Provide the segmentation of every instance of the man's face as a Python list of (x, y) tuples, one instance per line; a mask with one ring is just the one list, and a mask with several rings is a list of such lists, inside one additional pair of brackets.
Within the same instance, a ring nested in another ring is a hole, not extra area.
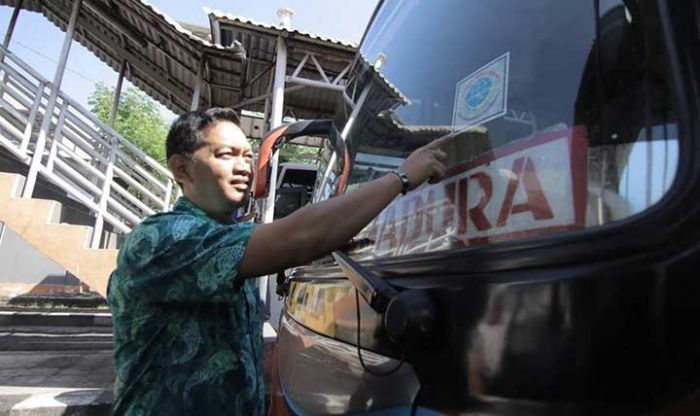
[(230, 220), (231, 214), (239, 207), (245, 204), (247, 200), (249, 188), (252, 184), (252, 166), (253, 152), (249, 142), (240, 128), (230, 121), (218, 121), (202, 131), (203, 137), (203, 143), (192, 155), (190, 159), (186, 164), (187, 178), (183, 182), (183, 194), (199, 207), (213, 217), (224, 221)]

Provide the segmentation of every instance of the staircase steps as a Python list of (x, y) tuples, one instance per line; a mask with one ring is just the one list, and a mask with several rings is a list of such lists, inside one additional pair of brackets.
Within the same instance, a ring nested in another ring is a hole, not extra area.
[(111, 317), (107, 310), (95, 311), (89, 313), (66, 309), (62, 312), (33, 309), (15, 310), (4, 308), (0, 310), (0, 392), (0, 416), (54, 416), (77, 415), (109, 415), (112, 401), (112, 388), (114, 379)]
[(14, 311), (0, 310), (0, 351), (92, 351), (97, 350), (112, 351), (112, 322), (111, 315), (107, 310), (97, 313), (69, 312), (60, 312)]
[(17, 196), (25, 178), (17, 174), (0, 173), (0, 221), (40, 251), (77, 277), (91, 289), (105, 296), (109, 276), (116, 264), (117, 250), (105, 249), (91, 249), (88, 244), (93, 229), (87, 226), (58, 223), (61, 216), (61, 204), (57, 201), (41, 199), (25, 199)]

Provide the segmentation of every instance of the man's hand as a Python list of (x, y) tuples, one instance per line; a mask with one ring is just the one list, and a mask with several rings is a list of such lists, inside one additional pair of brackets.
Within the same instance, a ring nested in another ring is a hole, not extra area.
[(446, 173), (446, 168), (442, 161), (446, 160), (447, 154), (440, 148), (447, 140), (451, 139), (451, 136), (445, 136), (417, 149), (409, 155), (401, 167), (408, 177), (409, 181), (411, 185), (410, 189), (414, 189), (427, 180), (431, 183), (435, 183), (445, 177)]

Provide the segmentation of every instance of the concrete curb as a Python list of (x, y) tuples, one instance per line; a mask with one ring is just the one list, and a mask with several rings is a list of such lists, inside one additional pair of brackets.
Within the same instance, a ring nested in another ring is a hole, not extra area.
[[(98, 313), (64, 312), (44, 312), (22, 311), (4, 311), (0, 310), (0, 326), (70, 326), (74, 327), (87, 326), (112, 326), (112, 316), (110, 312)], [(276, 332), (269, 322), (265, 320), (263, 328), (263, 337), (267, 340), (272, 340), (276, 339)]]
[[(101, 351), (88, 351), (92, 344), (104, 344), (98, 340), (86, 341), (81, 332), (90, 331), (97, 333), (111, 331), (111, 315), (106, 313), (0, 311), (0, 332), (3, 326), (10, 328), (18, 334), (22, 331), (41, 332), (51, 325), (59, 327), (54, 329), (55, 333), (62, 336), (56, 339), (66, 345), (58, 343), (48, 331), (43, 337), (45, 348), (39, 338), (35, 339), (28, 337), (24, 344), (25, 348), (17, 352), (1, 351), (6, 354), (2, 365), (4, 385), (0, 385), (0, 416), (57, 416), (61, 415), (96, 416), (109, 415), (113, 398), (110, 383), (95, 370), (104, 369), (107, 364), (101, 364), (111, 358), (111, 341)], [(269, 357), (276, 338), (276, 333), (268, 321), (264, 323), (263, 333), (266, 362), (265, 374), (268, 384), (271, 377)], [(29, 341), (38, 343), (37, 352), (26, 350)], [(69, 388), (45, 387), (46, 384), (57, 386), (74, 386)], [(51, 374), (51, 383), (45, 383), (46, 374)], [(98, 374), (94, 381), (85, 380)], [(66, 352), (58, 351), (65, 347)], [(31, 375), (27, 369), (32, 369)]]
[(0, 311), (0, 325), (5, 326), (112, 326), (112, 318), (110, 312), (102, 313), (87, 313), (65, 312), (36, 312), (14, 311)]

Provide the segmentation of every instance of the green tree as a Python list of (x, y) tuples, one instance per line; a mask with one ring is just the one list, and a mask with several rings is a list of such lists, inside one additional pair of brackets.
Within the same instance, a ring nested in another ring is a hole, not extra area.
[[(161, 116), (158, 105), (155, 101), (142, 92), (135, 88), (131, 87), (122, 92), (117, 112), (114, 128), (119, 133), (127, 140), (142, 150), (147, 154), (162, 164), (165, 164), (165, 141), (169, 125)], [(116, 89), (107, 86), (99, 82), (87, 100), (91, 110), (101, 121), (108, 123)]]
[(299, 163), (316, 164), (318, 160), (318, 148), (290, 143), (288, 143), (282, 147), (280, 151), (280, 163), (285, 163), (289, 162), (294, 163)]
[[(289, 143), (284, 144), (279, 151), (279, 163), (302, 163), (314, 165), (318, 164), (320, 148), (315, 147), (287, 142)], [(254, 138), (248, 138), (256, 154), (260, 145), (260, 139)]]

